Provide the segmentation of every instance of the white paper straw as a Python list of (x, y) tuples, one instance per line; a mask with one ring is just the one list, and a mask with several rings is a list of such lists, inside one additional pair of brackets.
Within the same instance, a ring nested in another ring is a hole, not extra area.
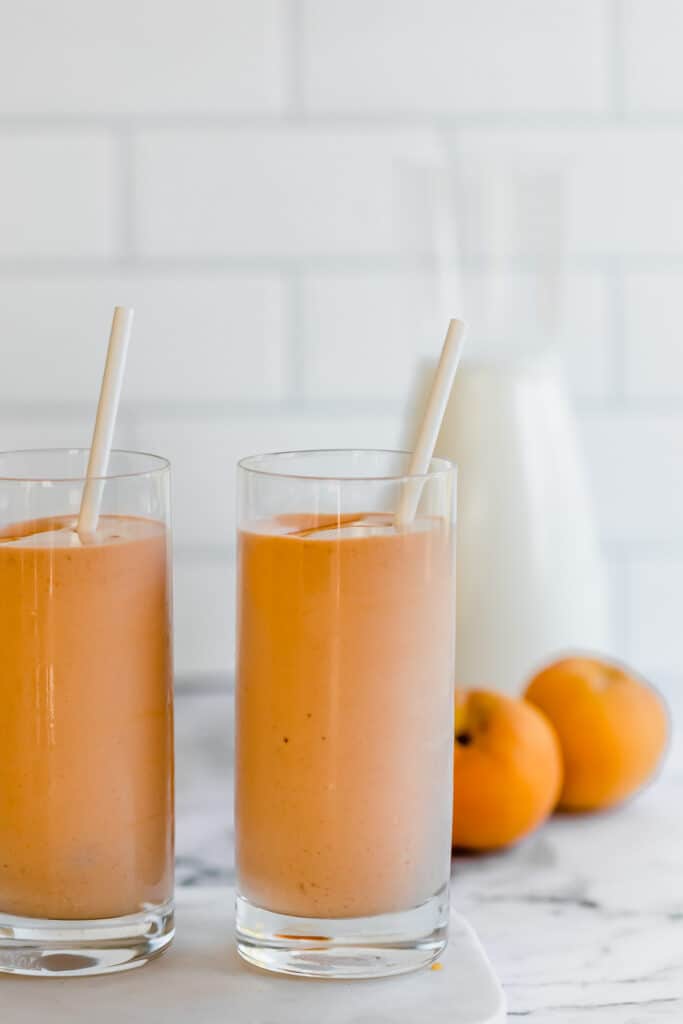
[[(417, 476), (426, 474), (429, 468), (462, 352), (465, 332), (465, 323), (458, 319), (451, 319), (447, 332), (413, 453), (408, 468), (408, 476)], [(396, 527), (403, 527), (411, 523), (415, 516), (421, 493), (423, 480), (418, 479), (406, 482), (403, 488), (394, 522)]]
[(83, 491), (77, 530), (82, 541), (96, 532), (104, 482), (103, 478), (107, 472), (120, 397), (134, 312), (131, 308), (116, 306), (114, 312), (88, 464), (86, 481)]

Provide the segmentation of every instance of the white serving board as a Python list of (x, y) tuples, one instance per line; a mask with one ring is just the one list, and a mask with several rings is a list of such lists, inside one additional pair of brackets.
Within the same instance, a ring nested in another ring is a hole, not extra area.
[(472, 927), (457, 915), (453, 915), (451, 937), (439, 970), (425, 969), (414, 973), (376, 981), (320, 981), (274, 976), (242, 963), (232, 943), (234, 891), (225, 887), (178, 890), (177, 896), (177, 931), (173, 945), (165, 955), (145, 966), (128, 972), (94, 978), (29, 978), (0, 975), (0, 1018), (8, 1024), (188, 1024), (424, 1024), (499, 1024), (506, 1019), (504, 995)]

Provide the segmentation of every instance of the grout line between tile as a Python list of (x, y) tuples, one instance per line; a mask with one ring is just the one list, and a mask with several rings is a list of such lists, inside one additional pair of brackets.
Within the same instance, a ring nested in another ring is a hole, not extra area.
[[(609, 57), (609, 90), (612, 109), (606, 112), (587, 110), (477, 110), (440, 114), (427, 111), (385, 110), (336, 110), (308, 112), (304, 109), (303, 84), (301, 80), (301, 44), (290, 25), (288, 33), (293, 39), (287, 44), (292, 56), (287, 56), (284, 74), (288, 109), (283, 112), (240, 112), (210, 113), (205, 111), (152, 113), (48, 113), (0, 114), (0, 132), (20, 134), (41, 131), (50, 133), (73, 132), (104, 132), (128, 126), (137, 131), (168, 131), (172, 132), (294, 130), (317, 132), (348, 130), (362, 132), (431, 130), (436, 129), (561, 131), (566, 130), (603, 130), (610, 127), (659, 130), (663, 127), (683, 129), (683, 110), (629, 111), (625, 109), (622, 59), (619, 55), (623, 43), (612, 36), (615, 54)], [(611, 0), (616, 9), (620, 0)], [(294, 7), (298, 0), (288, 0)], [(620, 25), (619, 19), (613, 18), (615, 25)]]
[[(264, 276), (292, 273), (341, 274), (347, 275), (419, 273), (432, 272), (434, 258), (427, 253), (368, 253), (348, 251), (343, 253), (311, 252), (300, 255), (276, 255), (266, 252), (253, 257), (188, 255), (164, 258), (135, 256), (135, 275), (163, 275), (174, 276), (208, 274), (224, 274)], [(565, 259), (566, 272), (573, 274), (613, 272), (616, 266), (626, 271), (679, 272), (683, 271), (683, 245), (680, 252), (621, 253), (616, 251), (573, 253)], [(58, 258), (54, 259), (22, 258), (13, 259), (0, 256), (0, 278), (46, 277), (97, 276), (121, 272), (121, 260), (102, 258)], [(511, 273), (522, 273), (537, 269), (538, 263), (521, 256), (497, 263), (497, 269)], [(466, 274), (484, 273), (489, 263), (472, 259), (463, 264), (461, 269)]]
[(297, 119), (302, 115), (305, 107), (304, 72), (304, 15), (301, 0), (286, 0), (284, 33), (285, 37), (285, 91), (287, 106), (287, 111), (290, 118)]
[[(270, 401), (229, 399), (209, 401), (174, 399), (164, 401), (126, 400), (122, 405), (122, 422), (127, 422), (134, 434), (139, 435), (141, 418), (177, 420), (183, 418), (194, 423), (229, 423), (241, 417), (277, 416), (342, 418), (355, 415), (359, 416), (392, 417), (404, 411), (403, 401), (379, 396), (360, 399), (333, 398), (325, 399), (293, 396)], [(581, 415), (590, 416), (620, 412), (639, 419), (650, 417), (680, 419), (683, 415), (683, 396), (626, 397), (615, 391), (606, 398), (574, 396), (573, 405)], [(90, 418), (93, 406), (87, 401), (58, 401), (42, 400), (30, 401), (2, 399), (2, 417), (22, 419), (69, 419)]]

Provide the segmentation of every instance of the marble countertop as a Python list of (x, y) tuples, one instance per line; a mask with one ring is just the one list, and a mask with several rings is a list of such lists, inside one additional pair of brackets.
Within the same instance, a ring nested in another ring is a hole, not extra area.
[(414, 1024), (423, 1020), (426, 1006), (430, 1024), (505, 1024), (504, 995), (470, 926), (456, 913), (451, 914), (451, 937), (447, 948), (440, 958), (438, 971), (424, 970), (388, 979), (337, 982), (331, 987), (328, 981), (279, 977), (253, 968), (240, 960), (231, 938), (234, 927), (234, 890), (224, 885), (177, 888), (176, 899), (177, 933), (170, 949), (146, 969), (118, 975), (74, 979), (4, 978), (1, 985), (2, 1021), (11, 1024), (123, 1024), (332, 1024)]
[[(518, 1019), (534, 1024), (648, 1024), (662, 1021), (683, 1022), (683, 747), (675, 738), (664, 769), (656, 784), (617, 812), (593, 816), (557, 817), (535, 836), (509, 852), (483, 857), (456, 857), (453, 862), (453, 904), (475, 927), (507, 993), (510, 1021)], [(177, 738), (177, 811), (178, 885), (199, 886), (234, 881), (232, 810), (232, 700), (225, 688), (179, 688), (176, 704)]]

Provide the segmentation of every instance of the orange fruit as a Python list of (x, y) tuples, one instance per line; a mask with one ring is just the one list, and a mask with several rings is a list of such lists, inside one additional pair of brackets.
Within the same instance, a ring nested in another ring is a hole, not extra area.
[(516, 842), (540, 825), (553, 810), (560, 792), (562, 771), (560, 747), (552, 727), (541, 712), (525, 701), (483, 690), (456, 693), (455, 734), (453, 846), (475, 850), (492, 850)]
[(534, 677), (526, 690), (526, 698), (543, 711), (554, 725), (561, 745), (564, 765), (564, 781), (559, 803), (560, 808), (573, 811), (594, 810), (610, 807), (626, 799), (651, 778), (660, 763), (667, 744), (669, 729), (666, 706), (656, 691), (626, 668), (596, 657), (572, 657), (555, 662)]

